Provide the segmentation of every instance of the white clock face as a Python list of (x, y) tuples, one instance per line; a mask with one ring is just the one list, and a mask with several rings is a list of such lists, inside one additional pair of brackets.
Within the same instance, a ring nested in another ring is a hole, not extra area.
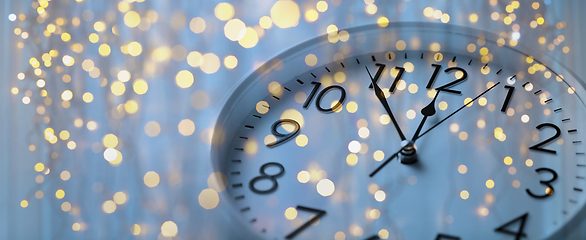
[[(583, 206), (586, 170), (582, 134), (586, 107), (578, 97), (584, 88), (569, 83), (536, 60), (487, 41), (482, 47), (476, 41), (453, 39), (442, 45), (441, 40), (416, 32), (403, 31), (387, 46), (368, 47), (369, 41), (389, 41), (384, 33), (366, 31), (353, 33), (363, 44), (342, 46), (343, 57), (335, 52), (316, 44), (276, 63), (268, 72), (259, 70), (253, 75), (254, 82), (246, 82), (235, 91), (235, 97), (228, 102), (219, 121), (216, 136), (216, 167), (227, 177), (228, 187), (225, 196), (244, 225), (265, 239), (545, 239), (562, 229)], [(422, 47), (405, 48), (403, 44), (414, 36), (418, 38)], [(408, 152), (407, 142), (414, 143), (415, 150)], [(328, 52), (311, 54), (311, 50)]]

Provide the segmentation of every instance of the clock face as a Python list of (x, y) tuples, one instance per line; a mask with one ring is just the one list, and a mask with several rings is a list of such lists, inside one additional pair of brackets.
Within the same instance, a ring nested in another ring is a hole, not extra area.
[(435, 28), (426, 32), (424, 27), (410, 28), (349, 30), (350, 41), (338, 44), (317, 40), (290, 51), (261, 67), (238, 88), (223, 110), (214, 137), (215, 166), (227, 179), (227, 188), (223, 196), (232, 206), (236, 219), (264, 239), (546, 239), (558, 232), (583, 208), (586, 170), (582, 133), (585, 129), (585, 107), (579, 96), (583, 88), (537, 60), (491, 40), (487, 35), (469, 36)]

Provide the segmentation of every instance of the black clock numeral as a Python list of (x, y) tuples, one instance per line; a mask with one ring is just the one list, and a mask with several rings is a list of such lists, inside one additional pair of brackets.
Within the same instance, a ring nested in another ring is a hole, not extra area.
[[(459, 84), (467, 79), (467, 73), (463, 68), (457, 67), (451, 67), (444, 70), (444, 72), (449, 73), (450, 73), (454, 71), (460, 71), (463, 73), (462, 76), (453, 81), (449, 83), (436, 88), (436, 90), (439, 90), (455, 94), (461, 94), (461, 91), (449, 89), (448, 88), (452, 87)], [(426, 87), (426, 88), (430, 89), (432, 88), (439, 71), (441, 69), (441, 65), (436, 64), (432, 64), (432, 66), (436, 68)]]
[(311, 102), (315, 96), (315, 95), (319, 89), (319, 88), (321, 85), (321, 83), (319, 82), (312, 82), (311, 84), (315, 85), (314, 86), (314, 87), (306, 100), (303, 105), (303, 108), (307, 109), (309, 106)]
[[(402, 67), (394, 67), (399, 71), (397, 74), (394, 80), (389, 89), (389, 93), (394, 93), (398, 84), (398, 82), (402, 77), (403, 73), (404, 75), (405, 69)], [(367, 67), (365, 67), (371, 78), (373, 82), (377, 83), (385, 69), (386, 65), (384, 64), (377, 63), (376, 66), (378, 66), (377, 72), (375, 74), (374, 79), (371, 74), (370, 76), (370, 72)], [(370, 90), (374, 87), (372, 83), (372, 81), (369, 85)]]
[(372, 235), (374, 236), (369, 237), (366, 239), (364, 240), (380, 240), (379, 236), (377, 235)]
[[(376, 63), (375, 65), (378, 67), (377, 71), (373, 79), (375, 83), (378, 83), (378, 81), (383, 73), (386, 66), (385, 64)], [(374, 84), (370, 83), (368, 88), (372, 89)], [(365, 67), (369, 73), (368, 69), (369, 68), (365, 66)]]
[(305, 211), (314, 213), (317, 214), (313, 217), (307, 222), (286, 236), (285, 239), (292, 239), (297, 235), (307, 228), (312, 224), (317, 221), (326, 214), (326, 211), (307, 207), (298, 205), (296, 209), (300, 211)]
[(436, 240), (447, 240), (445, 239), (454, 240), (460, 240), (461, 238), (459, 237), (445, 234), (439, 233), (435, 239)]
[(515, 88), (514, 86), (509, 86), (505, 85), (507, 86), (503, 86), (508, 89), (508, 91), (503, 104), (501, 108), (501, 112), (506, 112), (506, 108), (507, 109), (514, 92)]
[[(252, 192), (259, 194), (268, 194), (273, 192), (277, 190), (278, 186), (278, 183), (276, 179), (284, 175), (285, 170), (283, 166), (279, 163), (274, 162), (270, 162), (261, 166), (260, 170), (259, 170), (261, 175), (254, 178), (250, 181), (249, 186)], [(269, 189), (265, 190), (260, 190), (256, 188), (256, 183), (262, 180), (268, 180), (270, 181), (272, 185)], [(266, 173), (266, 169), (271, 166), (275, 166), (279, 168), (279, 172), (273, 175), (268, 174)]]
[(433, 67), (435, 67), (435, 69), (426, 87), (427, 89), (431, 89), (433, 87), (433, 83), (434, 83), (436, 78), (439, 73), (439, 72), (441, 69), (442, 65), (436, 64), (432, 64)]
[(561, 131), (559, 127), (551, 123), (543, 123), (535, 127), (539, 130), (542, 130), (543, 128), (548, 127), (554, 128), (556, 130), (556, 134), (552, 137), (549, 138), (544, 141), (528, 148), (532, 150), (540, 151), (548, 153), (554, 154), (558, 153), (554, 150), (551, 150), (542, 148), (542, 146), (548, 144), (561, 136)]
[[(299, 134), (300, 130), (300, 124), (296, 121), (292, 119), (280, 119), (273, 123), (271, 127), (271, 131), (274, 136), (282, 139), (277, 139), (277, 141), (276, 142), (267, 144), (266, 146), (270, 148), (275, 147), (290, 140), (295, 136)], [(277, 131), (278, 127), (283, 125), (284, 124), (291, 125), (295, 128), (289, 133), (284, 134)]]
[[(524, 231), (525, 224), (528, 216), (528, 212), (514, 219), (495, 229), (496, 232), (499, 232), (515, 236), (515, 240), (519, 240), (523, 237), (527, 237)], [(514, 224), (516, 222), (520, 222), (520, 226), (516, 232), (514, 231), (508, 230), (509, 226)]]
[(405, 71), (405, 68), (401, 67), (394, 67), (399, 71), (396, 76), (392, 84), (389, 89), (389, 92), (394, 93), (397, 86)]
[(554, 190), (553, 186), (550, 185), (550, 183), (556, 180), (558, 176), (556, 172), (554, 170), (547, 168), (539, 168), (535, 170), (538, 173), (544, 171), (550, 172), (552, 174), (552, 178), (551, 179), (546, 181), (540, 180), (540, 183), (547, 186), (546, 194), (542, 195), (536, 195), (532, 193), (529, 189), (526, 189), (527, 193), (532, 197), (540, 199), (548, 197), (554, 194)]
[[(316, 106), (318, 110), (322, 112), (329, 113), (333, 112), (338, 109), (342, 107), (343, 105), (344, 99), (345, 101), (346, 92), (344, 88), (338, 85), (332, 85), (325, 88), (320, 92), (317, 95)], [(323, 108), (321, 105), (321, 101), (324, 95), (331, 91), (338, 89), (341, 93), (340, 97), (338, 101), (333, 107), (327, 108)], [(315, 96), (321, 85), (321, 83), (317, 82), (310, 83), (315, 85), (310, 94), (306, 100), (303, 105), (303, 108), (307, 109)]]

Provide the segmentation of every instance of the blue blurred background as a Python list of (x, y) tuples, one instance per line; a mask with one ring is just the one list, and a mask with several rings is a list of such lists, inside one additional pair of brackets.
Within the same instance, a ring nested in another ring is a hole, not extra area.
[[(328, 26), (333, 25), (340, 29), (376, 23), (417, 21), (434, 22), (478, 28), (520, 39), (519, 43), (545, 53), (572, 69), (584, 80), (586, 58), (582, 43), (586, 37), (585, 18), (586, 2), (541, 0), (516, 2), (504, 0), (451, 1), (395, 0), (306, 0), (286, 1), (264, 0), (228, 1), (128, 0), (61, 0), (15, 1), (5, 0), (0, 3), (0, 77), (0, 239), (246, 239), (246, 230), (229, 218), (227, 201), (217, 196), (222, 189), (214, 179), (210, 151), (212, 129), (223, 102), (242, 79), (256, 67), (279, 53), (304, 41), (326, 33)], [(571, 236), (586, 236), (585, 219)], [(287, 2), (287, 8), (280, 8), (278, 2)]]

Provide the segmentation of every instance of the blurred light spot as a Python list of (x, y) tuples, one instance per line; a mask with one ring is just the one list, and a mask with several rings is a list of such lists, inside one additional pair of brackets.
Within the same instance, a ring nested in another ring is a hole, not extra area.
[(285, 216), (288, 220), (292, 220), (296, 218), (298, 213), (296, 209), (292, 207), (290, 207), (286, 209), (284, 214)]
[(84, 93), (82, 96), (82, 100), (87, 103), (88, 103), (92, 102), (94, 98), (92, 94), (88, 92)]
[(306, 135), (302, 134), (301, 134), (296, 137), (295, 141), (298, 146), (303, 147), (307, 145), (308, 143), (308, 137)]
[(443, 101), (442, 101), (438, 104), (438, 108), (443, 111), (444, 110), (446, 110), (448, 106), (447, 102)]
[(464, 103), (467, 107), (471, 107), (473, 104), (472, 98), (471, 98), (467, 97), (469, 98), (464, 99)]
[(280, 0), (275, 2), (270, 11), (270, 16), (274, 24), (280, 28), (288, 28), (297, 26), (300, 17), (300, 13), (299, 6), (295, 2), (288, 0)]
[(493, 188), (495, 184), (493, 180), (492, 179), (488, 179), (485, 184), (487, 188), (491, 189)]
[(363, 235), (363, 229), (355, 224), (352, 224), (349, 228), (351, 234), (354, 236), (358, 237)]
[(160, 133), (161, 129), (159, 124), (155, 121), (148, 121), (144, 128), (146, 134), (151, 137), (155, 137), (156, 136)]
[(345, 240), (346, 236), (344, 232), (340, 231), (336, 232), (336, 233), (334, 237), (335, 240)]
[(358, 153), (359, 152), (361, 148), (361, 144), (358, 141), (354, 140), (352, 141), (348, 144), (348, 148), (350, 152), (354, 153)]
[(125, 193), (123, 192), (116, 192), (113, 197), (114, 202), (119, 205), (126, 203), (127, 199), (127, 197)]
[(313, 54), (308, 54), (305, 58), (305, 63), (309, 66), (315, 66), (317, 64), (317, 60), (318, 60), (316, 56)]
[(227, 69), (233, 69), (237, 66), (238, 62), (238, 59), (234, 56), (230, 55), (224, 58), (224, 64)]
[(405, 71), (410, 73), (414, 71), (414, 66), (411, 62), (407, 62), (403, 64), (403, 66), (405, 69)]
[(200, 68), (203, 72), (207, 74), (211, 74), (217, 72), (219, 69), (221, 64), (220, 63), (220, 59), (215, 54), (211, 53), (207, 53), (202, 56), (200, 67)]
[(256, 105), (256, 111), (261, 114), (266, 114), (269, 110), (270, 109), (269, 104), (265, 101), (259, 101)]
[(234, 16), (235, 11), (233, 6), (229, 3), (222, 2), (222, 3), (217, 4), (215, 8), (214, 9), (214, 13), (215, 15), (219, 20), (226, 21), (230, 19)]
[(352, 101), (351, 101), (347, 103), (346, 108), (349, 113), (354, 113), (358, 110), (358, 106), (356, 102)]
[(224, 29), (224, 33), (227, 38), (232, 41), (237, 41), (244, 38), (245, 35), (247, 30), (245, 23), (238, 19), (231, 19), (225, 24)]
[(385, 200), (386, 198), (386, 193), (384, 191), (380, 190), (379, 190), (375, 192), (374, 197), (376, 201), (381, 202)]
[(389, 115), (385, 114), (381, 115), (379, 118), (379, 122), (384, 125), (385, 125), (389, 124), (391, 120)]
[(469, 192), (465, 190), (462, 190), (460, 193), (460, 197), (464, 200), (465, 200), (469, 198)]
[(331, 180), (327, 179), (322, 179), (317, 183), (316, 187), (319, 194), (325, 197), (332, 195), (335, 190), (335, 188), (334, 184)]
[(245, 48), (251, 48), (255, 46), (258, 42), (258, 33), (253, 28), (249, 27), (247, 27), (244, 32), (244, 36), (240, 39), (238, 41), (239, 45)]
[(313, 22), (317, 20), (319, 15), (317, 11), (312, 9), (310, 9), (306, 11), (304, 15), (306, 21), (309, 22)]
[(460, 127), (459, 126), (457, 123), (452, 123), (449, 128), (451, 132), (454, 132), (452, 133), (458, 132)]
[(380, 211), (377, 209), (370, 209), (372, 210), (368, 211), (368, 216), (372, 219), (378, 219), (380, 216)]
[(409, 119), (414, 119), (416, 116), (416, 112), (413, 110), (411, 109), (406, 112), (406, 117)]
[(368, 187), (369, 194), (370, 193), (374, 195), (376, 192), (377, 191), (379, 190), (379, 186), (377, 184), (373, 183), (371, 183)]
[(481, 129), (485, 128), (486, 124), (486, 123), (483, 119), (479, 119), (477, 122), (477, 127)]
[(111, 87), (111, 91), (114, 95), (119, 96), (120, 96), (124, 93), (126, 89), (124, 83), (117, 81), (116, 81), (112, 83)]
[(503, 161), (506, 165), (511, 165), (513, 163), (513, 159), (511, 157), (507, 156), (506, 156)]
[(511, 166), (510, 168), (509, 166), (508, 173), (511, 175), (515, 175), (517, 171), (515, 167)]
[(191, 20), (189, 25), (192, 32), (197, 33), (195, 34), (201, 33), (205, 30), (206, 26), (205, 20), (199, 17), (196, 17)]
[(113, 213), (116, 209), (116, 204), (115, 202), (111, 200), (106, 200), (102, 205), (102, 209), (105, 213), (109, 214)]
[(485, 207), (482, 207), (478, 209), (478, 215), (483, 216), (483, 217), (488, 215), (489, 214), (489, 210)]
[(327, 2), (323, 1), (318, 1), (316, 5), (316, 9), (320, 12), (324, 12), (328, 9), (328, 5)]
[(227, 186), (228, 179), (227, 178), (223, 173), (219, 172), (213, 172), (207, 179), (207, 183), (209, 188), (212, 189), (217, 192), (221, 192), (225, 190)]
[(178, 125), (178, 132), (184, 136), (188, 136), (193, 134), (195, 130), (195, 124), (189, 119), (182, 119)]
[(202, 54), (196, 51), (193, 51), (189, 53), (186, 58), (189, 65), (193, 67), (199, 67), (203, 61), (203, 57)]
[(385, 155), (383, 151), (379, 150), (378, 150), (373, 153), (373, 157), (376, 161), (380, 161), (383, 160)]
[(401, 40), (400, 40), (395, 44), (397, 49), (397, 50), (401, 51), (405, 49), (406, 48), (406, 44), (405, 41)]
[(251, 156), (255, 155), (258, 151), (258, 145), (255, 139), (250, 139), (246, 141), (244, 145), (244, 151), (247, 155)]
[(389, 234), (388, 230), (384, 229), (381, 229), (378, 233), (378, 237), (381, 239), (387, 239), (389, 238)]
[(64, 190), (60, 189), (58, 189), (55, 194), (55, 195), (57, 199), (61, 199), (64, 198), (65, 194)]
[(136, 224), (135, 224), (131, 227), (131, 231), (132, 235), (136, 235), (134, 236), (140, 235), (141, 231), (141, 229), (140, 225)]
[(527, 159), (525, 162), (526, 166), (529, 167), (533, 166), (533, 160), (531, 159)]
[(174, 237), (177, 235), (178, 229), (177, 225), (172, 221), (166, 221), (162, 224), (161, 229), (161, 234), (165, 237)]
[(146, 186), (151, 187), (149, 188), (155, 187), (159, 184), (160, 180), (159, 176), (156, 172), (152, 171), (148, 171), (144, 176), (143, 179)]
[(300, 171), (297, 175), (297, 180), (301, 183), (306, 183), (310, 180), (310, 176), (309, 172), (305, 171)]
[(464, 131), (463, 131), (459, 133), (459, 139), (463, 141), (467, 140), (468, 136), (468, 134)]
[(379, 17), (377, 20), (377, 24), (381, 27), (387, 27), (389, 24), (389, 19), (385, 17)]
[(346, 162), (348, 166), (355, 166), (357, 164), (358, 160), (358, 156), (356, 154), (352, 153), (350, 154), (348, 154), (346, 158)]
[(467, 167), (464, 165), (459, 165), (458, 168), (458, 172), (461, 174), (465, 174), (467, 171)]
[(359, 129), (358, 134), (361, 138), (365, 139), (369, 137), (370, 132), (368, 128), (364, 127), (360, 128)]
[(148, 90), (148, 85), (146, 81), (142, 79), (138, 79), (134, 81), (133, 86), (134, 91), (139, 95), (145, 94)]
[(128, 11), (124, 16), (124, 22), (128, 27), (132, 28), (137, 27), (140, 23), (140, 16), (137, 12), (133, 11)]

